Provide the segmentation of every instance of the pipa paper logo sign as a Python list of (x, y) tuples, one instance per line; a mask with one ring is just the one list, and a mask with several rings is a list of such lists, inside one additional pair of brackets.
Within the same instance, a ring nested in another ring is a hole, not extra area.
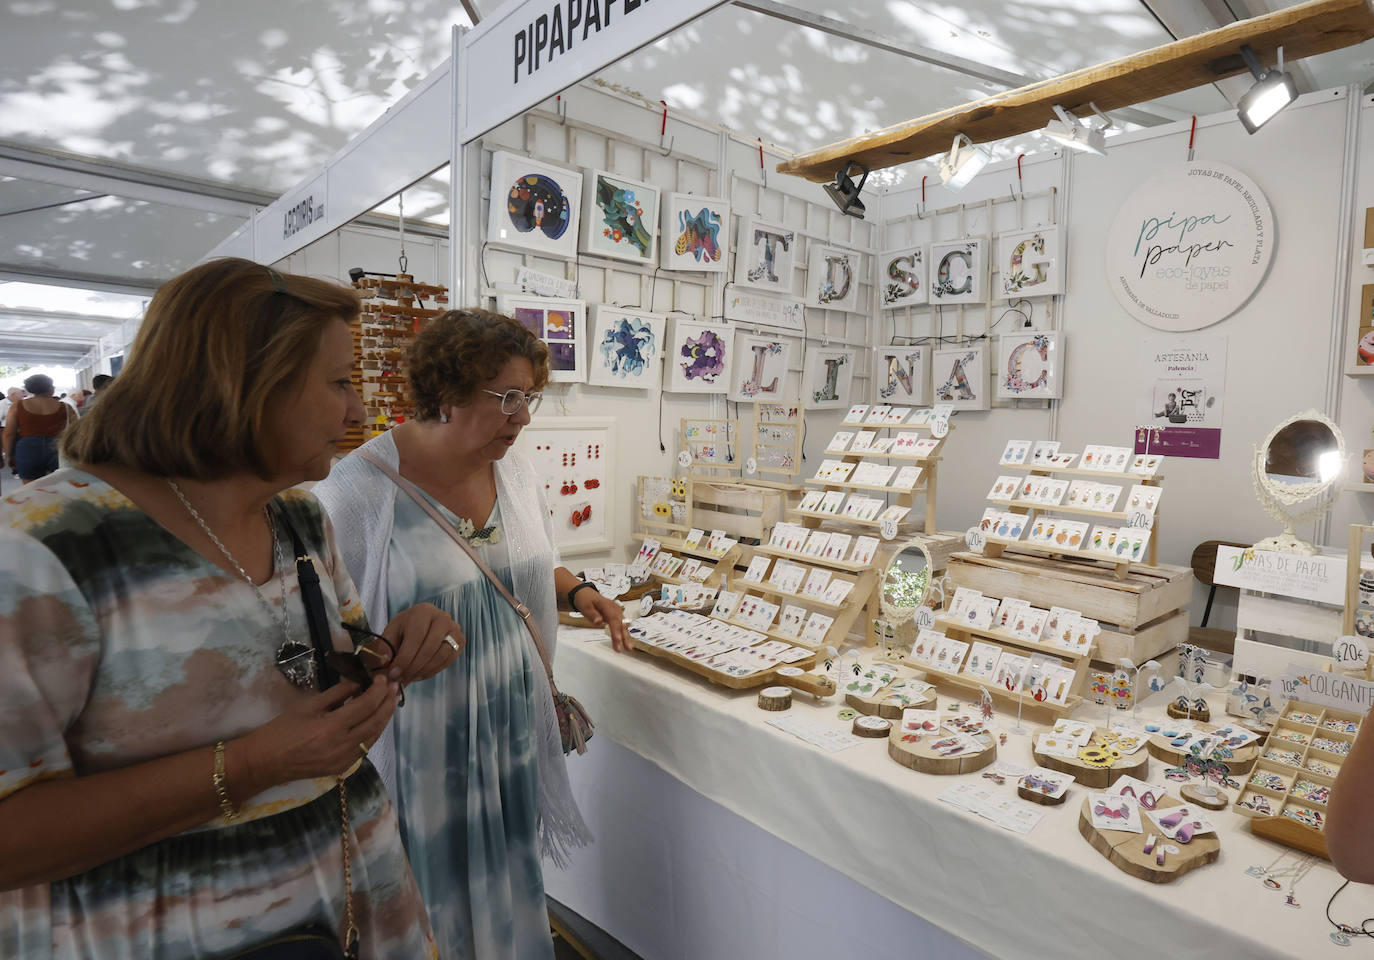
[(1108, 280), (1115, 296), (1128, 313), (1146, 325), (1166, 331), (1195, 331), (1224, 319), (1245, 304), (1261, 284), (1271, 263), (1275, 240), (1273, 217), (1268, 201), (1254, 181), (1236, 169), (1223, 164), (1194, 162), (1142, 184), (1123, 204), (1109, 232), (1107, 255)]

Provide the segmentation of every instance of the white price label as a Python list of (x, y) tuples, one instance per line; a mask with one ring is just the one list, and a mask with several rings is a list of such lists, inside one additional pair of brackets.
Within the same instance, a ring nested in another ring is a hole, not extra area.
[(1369, 657), (1368, 645), (1363, 638), (1353, 635), (1343, 635), (1336, 640), (1334, 646), (1334, 658), (1337, 664), (1344, 668), (1361, 668), (1367, 666)]
[(934, 629), (935, 625), (935, 615), (933, 609), (927, 605), (917, 609), (913, 622), (917, 630)]
[(1128, 512), (1127, 526), (1134, 528), (1147, 529), (1152, 529), (1154, 523), (1155, 515), (1149, 511), (1139, 508), (1133, 508)]
[(691, 456), (689, 452), (684, 450), (678, 454), (678, 461), (679, 465), (685, 468), (690, 467), (692, 462)]
[(745, 468), (746, 475), (752, 476), (758, 473), (758, 466), (756, 458), (750, 457), (746, 459)]
[(884, 540), (892, 540), (896, 538), (898, 530), (898, 526), (897, 521), (893, 518), (890, 517), (882, 519), (879, 530), (880, 534)]
[(940, 439), (946, 437), (949, 431), (949, 421), (945, 418), (939, 418), (931, 420), (931, 430), (933, 438)]
[(978, 553), (982, 552), (986, 543), (986, 534), (976, 527), (972, 527), (967, 530), (965, 537), (966, 544), (970, 551)]
[(646, 593), (641, 597), (640, 604), (640, 615), (645, 616), (649, 615), (652, 611), (654, 603), (654, 598), (652, 594)]

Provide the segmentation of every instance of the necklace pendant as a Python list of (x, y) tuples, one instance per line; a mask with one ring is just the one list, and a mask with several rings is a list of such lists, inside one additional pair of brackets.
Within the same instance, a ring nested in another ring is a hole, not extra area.
[(1255, 877), (1263, 877), (1265, 873), (1265, 869), (1256, 865), (1254, 865), (1249, 867), (1244, 871), (1247, 875)]
[(316, 666), (313, 647), (294, 641), (287, 641), (277, 650), (276, 663), (278, 668), (293, 686), (299, 689), (313, 689), (316, 684)]
[(1295, 899), (1294, 894), (1290, 893), (1286, 897), (1286, 905), (1300, 910), (1301, 906)]

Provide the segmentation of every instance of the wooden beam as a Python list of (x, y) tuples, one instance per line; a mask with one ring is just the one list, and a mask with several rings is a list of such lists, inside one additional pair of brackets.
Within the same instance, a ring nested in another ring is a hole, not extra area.
[(948, 150), (955, 135), (963, 132), (976, 143), (995, 141), (1041, 128), (1054, 118), (1052, 107), (1057, 104), (1080, 116), (1091, 116), (1090, 101), (1106, 112), (1177, 93), (1246, 71), (1238, 48), (1249, 43), (1264, 64), (1274, 64), (1278, 47), (1283, 46), (1285, 61), (1293, 61), (1363, 42), (1374, 36), (1374, 7), (1369, 0), (1312, 0), (1306, 3), (1190, 37), (1132, 55), (939, 112), (803, 154), (778, 164), (777, 170), (818, 182), (829, 180), (852, 159), (873, 170), (922, 159)]

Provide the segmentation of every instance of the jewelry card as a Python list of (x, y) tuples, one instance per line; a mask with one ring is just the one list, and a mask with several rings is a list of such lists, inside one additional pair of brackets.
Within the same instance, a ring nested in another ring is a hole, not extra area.
[[(1103, 465), (1103, 454), (1108, 448), (1101, 445), (1086, 445), (1084, 449), (1080, 463), (1082, 469), (1098, 471), (1105, 469)], [(1110, 457), (1106, 458), (1110, 463)]]
[(1043, 609), (1028, 606), (1019, 613), (1013, 632), (1021, 639), (1033, 642), (1040, 642), (1048, 611)]
[(711, 556), (718, 557), (722, 557), (737, 545), (738, 541), (732, 538), (724, 537), (719, 539), (715, 540), (714, 545), (708, 545), (707, 551)]
[(1071, 650), (1075, 649), (1074, 634), (1080, 614), (1076, 611), (1060, 607), (1052, 607), (1049, 612), (1042, 635), (1048, 641), (1061, 648)]
[(1070, 483), (1068, 480), (1056, 479), (1049, 479), (1040, 485), (1037, 502), (1050, 506), (1056, 506), (1061, 503)]
[(1082, 547), (1088, 534), (1089, 523), (1085, 521), (1064, 520), (1060, 519), (1055, 523), (1049, 537), (1049, 544), (1056, 549), (1068, 551), (1076, 551)]
[(950, 640), (937, 653), (936, 662), (937, 668), (945, 670), (950, 673), (958, 673), (962, 668), (970, 647), (969, 642)]
[(1009, 651), (1003, 651), (997, 662), (997, 666), (994, 676), (994, 682), (1010, 692), (1020, 692), (1025, 674), (1030, 662), (1029, 658)]
[(1133, 458), (1131, 447), (1108, 447), (1104, 454), (1105, 469), (1114, 472), (1125, 473)]
[(1036, 516), (1035, 521), (1030, 525), (1026, 538), (1028, 542), (1046, 546), (1052, 545), (1054, 533), (1058, 521), (1056, 517), (1042, 516)]
[(1088, 801), (1093, 826), (1100, 830), (1123, 831), (1137, 833), (1143, 833), (1137, 800), (1129, 796), (1120, 796), (1107, 792), (1095, 792), (1089, 794)]
[(692, 579), (693, 575), (703, 562), (699, 559), (691, 558), (685, 561), (678, 575), (684, 579)]
[(1048, 465), (1050, 457), (1057, 453), (1061, 445), (1059, 441), (1036, 441), (1033, 446), (1030, 462), (1035, 465)]
[(934, 412), (929, 408), (915, 409), (905, 422), (910, 426), (923, 426), (928, 424)]
[(799, 511), (812, 512), (816, 511), (819, 506), (824, 495), (824, 491), (814, 490), (805, 493), (798, 506)]
[(987, 495), (986, 499), (995, 500), (1010, 501), (1016, 494), (1022, 478), (1011, 476), (1003, 475), (998, 477)]
[(669, 562), (663, 572), (664, 576), (670, 578), (675, 578), (684, 561), (682, 557), (670, 557)]
[(838, 533), (831, 533), (822, 556), (826, 559), (842, 562), (851, 544), (852, 536), (848, 534)]
[(918, 482), (922, 472), (921, 468), (907, 465), (900, 468), (893, 479), (891, 485), (894, 489), (905, 490), (913, 490)]
[(659, 552), (654, 558), (650, 566), (650, 571), (654, 574), (662, 576), (665, 575), (669, 564), (673, 558), (672, 554), (665, 552)]
[(832, 617), (825, 616), (819, 613), (812, 613), (805, 624), (801, 638), (802, 642), (817, 645), (823, 642), (827, 633), (834, 621)]
[(830, 491), (825, 494), (818, 512), (834, 515), (838, 513), (846, 495), (844, 491)]
[(919, 434), (912, 432), (901, 432), (894, 437), (894, 452), (908, 456), (913, 455), (916, 445), (920, 438)]
[(781, 617), (777, 629), (778, 633), (789, 638), (795, 638), (800, 634), (807, 611), (803, 607), (788, 604), (781, 609)]
[(1048, 482), (1048, 478), (1037, 476), (1028, 476), (1020, 480), (1016, 493), (1016, 499), (1035, 502), (1039, 499), (1041, 488)]
[(1089, 653), (1094, 640), (1101, 628), (1097, 620), (1085, 617), (1080, 615), (1074, 627), (1072, 645), (1069, 649), (1079, 653)]
[(842, 423), (849, 424), (858, 424), (863, 422), (869, 410), (869, 405), (865, 404), (856, 404), (851, 407), (842, 420)]
[(991, 629), (994, 618), (1000, 605), (1000, 601), (994, 597), (980, 597), (965, 614), (965, 618), (973, 628), (983, 630)]
[(1028, 601), (1012, 597), (1004, 597), (1000, 602), (992, 623), (992, 628), (999, 630), (1011, 630), (1011, 625), (1014, 624), (1016, 615), (1021, 608), (1030, 606)]
[(942, 441), (935, 438), (925, 438), (917, 442), (912, 454), (923, 459), (931, 456)]
[(896, 466), (890, 466), (864, 460), (856, 465), (851, 478), (851, 483), (869, 486), (886, 486), (887, 482), (896, 470)]
[(974, 603), (983, 597), (980, 591), (966, 587), (957, 587), (954, 594), (947, 612), (947, 618), (957, 620), (961, 620)]
[(1128, 511), (1133, 512), (1138, 510), (1153, 516), (1158, 506), (1160, 496), (1163, 488), (1136, 484), (1131, 487), (1126, 503)]
[(830, 440), (827, 446), (826, 453), (843, 453), (855, 435), (850, 431), (837, 431)]
[(1089, 536), (1086, 548), (1088, 552), (1113, 556), (1117, 537), (1118, 528), (1098, 525), (1093, 527)]
[(868, 451), (874, 454), (887, 454), (891, 451), (896, 438), (887, 437), (885, 438), (879, 438), (874, 441)]
[(998, 465), (1007, 465), (1016, 466), (1025, 464), (1031, 448), (1031, 441), (1017, 440), (1012, 440), (1007, 443)]
[(999, 539), (1013, 541), (1020, 539), (1026, 526), (1026, 515), (1008, 512), (1004, 512), (998, 516), (993, 536)]
[(904, 407), (894, 406), (888, 412), (884, 420), (884, 424), (890, 426), (899, 425), (903, 423), (912, 411), (911, 407)]
[(655, 557), (661, 549), (661, 544), (657, 540), (650, 538), (645, 538), (642, 542), (634, 563), (647, 565), (652, 562)]
[(827, 603), (838, 606), (844, 602), (854, 587), (854, 582), (840, 578), (834, 578), (827, 584), (820, 598)]
[(723, 620), (729, 619), (740, 602), (742, 594), (722, 590), (718, 596), (711, 612), (712, 617)]
[(704, 581), (715, 572), (715, 566), (705, 563), (700, 563), (700, 565), (696, 566), (690, 572), (685, 572), (686, 568), (684, 567), (683, 577), (699, 583)]
[[(900, 524), (911, 511), (910, 507), (895, 505), (887, 507), (877, 518), (880, 522), (890, 519)], [(874, 519), (870, 516), (868, 517), (861, 517), (861, 519)], [(882, 501), (876, 501), (880, 506)]]
[(801, 552), (808, 557), (819, 558), (823, 556), (831, 535), (828, 531), (816, 530), (811, 532)]
[(901, 721), (901, 730), (905, 733), (911, 733), (919, 735), (939, 733), (942, 723), (942, 716), (939, 710), (912, 708), (903, 710)]
[(927, 629), (921, 629), (908, 654), (909, 659), (926, 664), (930, 664), (938, 646), (948, 639), (946, 635), (938, 631)]
[(868, 452), (877, 434), (873, 431), (861, 430), (855, 434), (851, 445), (850, 452), (853, 453)]
[(741, 579), (746, 582), (762, 583), (766, 573), (772, 561), (768, 556), (754, 556)]
[(1049, 465), (1061, 468), (1070, 468), (1079, 455), (1076, 453), (1060, 453), (1054, 455), (1049, 458)]
[(868, 415), (864, 422), (868, 424), (884, 424), (888, 415), (892, 409), (892, 405), (879, 404), (871, 407)]
[(995, 645), (984, 642), (973, 642), (967, 660), (967, 673), (985, 681), (990, 681), (994, 674), (997, 661), (1001, 653), (1001, 649)]
[(1115, 510), (1123, 488), (1119, 485), (1099, 484), (1093, 492), (1092, 502), (1088, 505), (1093, 509), (1110, 512)]
[(802, 595), (820, 598), (831, 578), (831, 571), (820, 568), (814, 568), (810, 571), (800, 592)]
[(862, 565), (870, 564), (873, 560), (880, 542), (877, 538), (866, 536), (860, 536), (855, 541), (849, 562)]
[(1035, 742), (1034, 752), (1044, 755), (1070, 759), (1077, 758), (1079, 747), (1073, 740), (1055, 734), (1051, 732), (1046, 732), (1038, 735)]
[(1141, 454), (1133, 458), (1130, 468), (1130, 473), (1151, 477), (1155, 476), (1162, 462), (1163, 458), (1157, 455)]

